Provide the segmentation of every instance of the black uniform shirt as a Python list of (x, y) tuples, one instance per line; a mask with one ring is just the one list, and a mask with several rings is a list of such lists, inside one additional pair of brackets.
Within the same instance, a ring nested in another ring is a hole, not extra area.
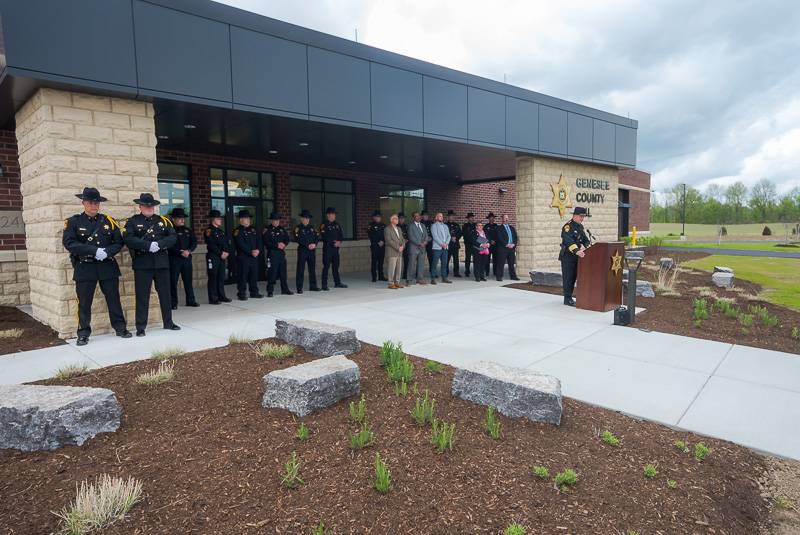
[(205, 231), (204, 235), (207, 248), (207, 254), (214, 256), (220, 257), (222, 252), (226, 252), (230, 253), (231, 247), (227, 236), (224, 230), (221, 228), (210, 225)]
[(475, 238), (476, 234), (476, 223), (467, 222), (463, 224), (462, 231), (462, 235), (464, 239), (465, 244), (470, 244), (474, 243)]
[(566, 258), (577, 260), (576, 253), (581, 246), (587, 247), (590, 245), (590, 241), (585, 233), (583, 225), (571, 220), (562, 227), (561, 236), (561, 247), (559, 256), (559, 260)]
[(186, 250), (192, 252), (196, 249), (197, 241), (194, 233), (191, 228), (184, 226), (178, 226), (174, 227), (176, 235), (176, 242), (173, 246), (169, 248), (169, 253), (174, 256), (182, 258), (181, 251)]
[(251, 251), (256, 250), (261, 250), (262, 246), (261, 237), (256, 228), (252, 226), (243, 227), (243, 225), (239, 225), (233, 232), (237, 253), (241, 258), (255, 258), (251, 255)]
[(403, 236), (403, 237), (407, 242), (408, 238), (408, 232), (409, 226), (407, 223), (403, 223), (398, 225), (401, 229)]
[(262, 240), (268, 252), (269, 253), (277, 252), (282, 253), (285, 251), (278, 249), (278, 243), (283, 243), (287, 246), (290, 242), (290, 238), (287, 230), (281, 226), (271, 226), (266, 227), (262, 235)]
[[(453, 247), (458, 248), (459, 246), (459, 241), (462, 237), (462, 233), (461, 226), (455, 222), (451, 221), (446, 223), (450, 232), (451, 238), (451, 243)], [(452, 238), (456, 238), (454, 242)]]
[(332, 246), (335, 241), (343, 241), (343, 231), (340, 225), (337, 221), (329, 222), (331, 221), (326, 221), (320, 225), (319, 230), (320, 238), (323, 244)]
[(313, 226), (309, 224), (309, 225), (298, 224), (295, 228), (294, 233), (295, 239), (301, 248), (308, 250), (308, 245), (312, 244), (316, 244), (319, 240), (318, 234)]
[[(147, 217), (140, 213), (126, 220), (123, 238), (130, 251), (133, 258), (132, 266), (133, 270), (142, 269), (156, 269), (169, 268), (168, 249), (174, 245), (177, 239), (174, 228), (170, 220), (157, 214)], [(151, 242), (156, 242), (160, 249), (154, 253), (149, 252)]]
[(384, 242), (384, 233), (386, 226), (383, 222), (376, 222), (372, 221), (368, 227), (368, 236), (372, 246), (379, 246), (379, 242)]
[(431, 228), (434, 221), (429, 219), (427, 220), (428, 221), (424, 220), (419, 221), (427, 228), (428, 236), (428, 240), (426, 246), (427, 249), (431, 249), (432, 251), (432, 241), (431, 236), (432, 238)]
[[(85, 213), (80, 213), (72, 216), (64, 221), (64, 228), (62, 238), (63, 245), (70, 252), (70, 259), (74, 268), (73, 280), (78, 281), (104, 280), (120, 276), (120, 270), (114, 257), (122, 248), (123, 240), (119, 224), (109, 216), (99, 213), (94, 217), (90, 217)], [(103, 248), (107, 254), (107, 258), (102, 261), (96, 260), (95, 255), (98, 248)]]

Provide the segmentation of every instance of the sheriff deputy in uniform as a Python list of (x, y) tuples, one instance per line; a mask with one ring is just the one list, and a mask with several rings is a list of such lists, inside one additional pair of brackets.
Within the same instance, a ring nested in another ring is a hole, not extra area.
[(347, 285), (342, 284), (339, 273), (340, 253), (340, 247), (343, 240), (343, 231), (340, 225), (336, 220), (336, 211), (334, 207), (328, 207), (326, 211), (326, 222), (322, 223), (319, 228), (319, 232), (320, 238), (323, 243), (323, 254), (322, 291), (328, 291), (328, 271), (332, 267), (333, 278), (336, 288), (347, 288)]
[(70, 252), (70, 259), (74, 269), (73, 278), (75, 282), (78, 301), (78, 315), (77, 346), (87, 345), (91, 329), (91, 308), (96, 287), (98, 282), (105, 298), (108, 310), (110, 322), (118, 337), (128, 338), (132, 336), (127, 327), (120, 300), (119, 285), (120, 270), (114, 257), (122, 248), (123, 240), (118, 223), (110, 216), (99, 212), (101, 202), (107, 201), (96, 188), (86, 187), (81, 194), (75, 194), (82, 201), (84, 213), (74, 215), (64, 221), (62, 244)]
[[(405, 216), (403, 212), (400, 212), (397, 214), (398, 218), (398, 226), (401, 230), (404, 239), (406, 244), (408, 241), (408, 225), (405, 221)], [(402, 253), (403, 257), (402, 279), (405, 280), (407, 279), (407, 275), (409, 252), (409, 248), (405, 246)]]
[(385, 247), (384, 238), (385, 225), (382, 221), (382, 215), (379, 210), (375, 210), (372, 215), (372, 221), (368, 227), (368, 236), (370, 241), (371, 263), (371, 274), (372, 282), (389, 280), (385, 277), (384, 270)]
[(431, 266), (432, 260), (433, 251), (432, 246), (433, 245), (431, 237), (431, 228), (434, 222), (430, 218), (429, 213), (425, 210), (423, 210), (420, 215), (421, 215), (421, 222), (427, 229), (429, 238), (426, 244), (426, 255), (428, 262), (428, 266)]
[(281, 291), (282, 295), (293, 295), (288, 286), (287, 277), (287, 266), (285, 250), (286, 246), (290, 243), (290, 239), (288, 231), (280, 225), (281, 219), (281, 215), (277, 212), (273, 211), (270, 215), (271, 224), (264, 231), (262, 235), (262, 240), (267, 251), (268, 269), (267, 297), (273, 297), (273, 292), (275, 283), (278, 278), (280, 279)]
[(306, 267), (308, 267), (309, 279), (309, 291), (321, 291), (316, 283), (315, 266), (315, 252), (319, 238), (316, 230), (310, 223), (312, 215), (306, 208), (299, 214), (300, 222), (294, 229), (294, 236), (295, 240), (298, 244), (296, 273), (296, 289), (298, 294), (303, 294), (304, 276)]
[(492, 211), (486, 217), (488, 222), (484, 226), (484, 231), (486, 236), (489, 240), (490, 246), (490, 257), (486, 265), (486, 276), (488, 276), (491, 270), (493, 273), (496, 269), (497, 258), (496, 249), (496, 241), (495, 232), (497, 228), (497, 224), (495, 222), (495, 215)]
[(173, 323), (171, 314), (170, 275), (167, 249), (176, 243), (176, 235), (172, 223), (168, 218), (155, 214), (155, 208), (160, 202), (154, 199), (152, 194), (143, 193), (134, 201), (138, 206), (140, 213), (128, 219), (125, 225), (124, 240), (133, 258), (132, 264), (135, 284), (136, 336), (144, 336), (148, 321), (149, 306), (151, 289), (154, 283), (158, 296), (164, 328), (170, 330), (180, 330), (180, 327)]
[(182, 278), (186, 299), (186, 306), (193, 307), (198, 307), (193, 288), (192, 277), (193, 273), (192, 266), (192, 252), (196, 249), (197, 241), (193, 230), (185, 225), (187, 215), (183, 209), (179, 207), (173, 209), (170, 214), (177, 238), (175, 245), (169, 248), (171, 303), (172, 310), (176, 310), (178, 306), (177, 286), (179, 278)]
[(467, 220), (462, 227), (462, 235), (464, 240), (465, 250), (465, 259), (464, 263), (465, 267), (465, 274), (468, 278), (470, 275), (470, 265), (474, 254), (475, 254), (473, 245), (474, 243), (476, 232), (476, 225), (474, 221), (474, 213), (470, 212), (465, 215)]
[(451, 260), (453, 263), (453, 276), (461, 279), (461, 275), (459, 272), (459, 260), (460, 240), (462, 236), (462, 228), (458, 223), (452, 220), (452, 216), (456, 213), (452, 210), (448, 210), (446, 223), (448, 227), (451, 237), (450, 243), (448, 249), (448, 264)]
[(237, 296), (240, 301), (248, 300), (247, 293), (249, 287), (250, 298), (263, 298), (258, 289), (259, 255), (263, 246), (260, 233), (251, 224), (251, 213), (246, 209), (241, 209), (238, 215), (240, 225), (233, 232), (236, 254), (237, 278)]
[(583, 223), (584, 219), (590, 216), (587, 209), (582, 207), (575, 207), (571, 220), (564, 225), (561, 232), (561, 245), (559, 259), (561, 263), (563, 288), (564, 305), (575, 307), (575, 302), (572, 296), (577, 276), (578, 259), (584, 257), (586, 248), (591, 244), (584, 230)]
[(231, 251), (231, 246), (225, 231), (221, 228), (222, 222), (222, 217), (219, 210), (214, 209), (209, 212), (209, 226), (204, 233), (207, 249), (206, 258), (208, 278), (208, 284), (207, 288), (210, 305), (218, 305), (224, 302), (231, 302), (231, 299), (225, 296), (225, 265)]

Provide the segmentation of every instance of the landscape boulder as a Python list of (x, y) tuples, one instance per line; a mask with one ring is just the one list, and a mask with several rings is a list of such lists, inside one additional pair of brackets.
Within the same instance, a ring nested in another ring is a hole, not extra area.
[(535, 285), (558, 287), (562, 287), (562, 276), (560, 272), (536, 271), (530, 271), (531, 282)]
[(734, 272), (735, 271), (731, 268), (722, 266), (714, 266), (713, 271), (715, 273), (721, 272), (722, 273), (729, 273), (733, 274)]
[(357, 339), (354, 329), (314, 321), (294, 319), (285, 320), (277, 319), (276, 324), (276, 337), (288, 343), (301, 346), (307, 351), (314, 354), (323, 356), (346, 355), (357, 352), (361, 349), (360, 343)]
[(672, 258), (666, 257), (662, 257), (660, 260), (660, 268), (663, 269), (667, 269), (667, 270), (672, 268), (674, 264), (674, 260)]
[(456, 370), (452, 385), (452, 395), (482, 405), (494, 407), (497, 411), (509, 417), (525, 417), (534, 422), (544, 422), (559, 426), (563, 409), (560, 380), (555, 377), (524, 369), (505, 366), (490, 362), (482, 361)]
[(263, 381), (265, 391), (262, 402), (262, 407), (285, 409), (300, 417), (305, 416), (316, 410), (330, 406), (345, 398), (359, 394), (360, 390), (360, 370), (357, 364), (341, 355), (337, 355), (274, 371), (264, 376)]
[(711, 279), (713, 284), (718, 287), (725, 288), (732, 288), (734, 285), (734, 274), (731, 272), (723, 272), (721, 271), (712, 273)]
[[(655, 297), (655, 293), (653, 289), (652, 285), (649, 281), (639, 280), (637, 278), (636, 285), (636, 295), (650, 298)], [(623, 291), (627, 293), (628, 284), (628, 280), (623, 280)]]
[(0, 385), (0, 448), (11, 448), (26, 451), (52, 450), (68, 445), (80, 445), (99, 433), (114, 432), (119, 428), (122, 410), (113, 392), (109, 389), (82, 387), (26, 385)]

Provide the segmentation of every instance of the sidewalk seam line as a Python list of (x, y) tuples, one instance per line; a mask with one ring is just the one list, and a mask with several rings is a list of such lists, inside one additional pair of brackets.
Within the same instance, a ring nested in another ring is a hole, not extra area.
[(730, 344), (730, 346), (724, 356), (719, 362), (712, 372), (708, 376), (703, 384), (697, 392), (681, 415), (677, 420), (675, 425), (681, 425), (681, 422), (691, 408), (699, 397), (706, 387), (711, 378), (716, 374), (716, 372), (728, 357), (734, 347), (734, 344)]

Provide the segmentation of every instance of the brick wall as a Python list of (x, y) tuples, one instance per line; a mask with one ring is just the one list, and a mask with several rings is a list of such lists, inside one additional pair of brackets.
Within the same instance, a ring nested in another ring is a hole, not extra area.
[(631, 188), (639, 188), (649, 190), (651, 183), (651, 177), (650, 173), (634, 169), (625, 169), (618, 172), (620, 187), (624, 189), (627, 186), (631, 186), (629, 202), (631, 205), (629, 212), (629, 232), (634, 225), (638, 231), (649, 232), (650, 193)]
[[(20, 189), (20, 174), (18, 158), (16, 137), (14, 131), (0, 130), (0, 166), (2, 166), (2, 176), (0, 176), (0, 211), (22, 210), (22, 197)], [(0, 234), (0, 251), (7, 250), (23, 250), (25, 246), (25, 234)]]

